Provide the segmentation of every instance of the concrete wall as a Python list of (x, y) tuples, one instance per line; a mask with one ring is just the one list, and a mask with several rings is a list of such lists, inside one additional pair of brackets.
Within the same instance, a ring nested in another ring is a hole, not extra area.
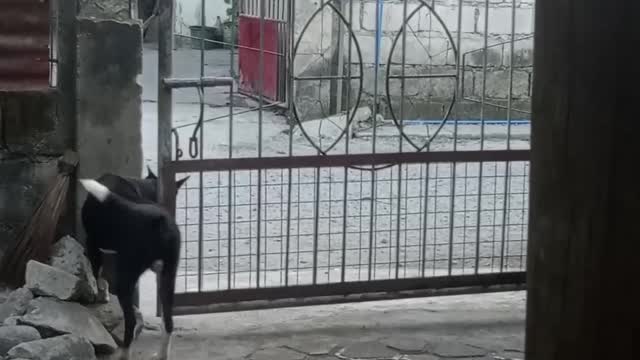
[[(402, 45), (402, 36), (393, 52), (391, 71), (398, 76), (401, 72), (402, 53), (405, 52), (405, 74), (455, 73), (456, 61), (452, 44), (456, 44), (462, 53), (484, 48), (485, 1), (464, 0), (462, 10), (461, 43), (457, 45), (459, 0), (427, 0), (428, 5), (434, 4), (434, 11), (441, 17), (441, 23), (428, 16), (429, 11), (424, 6), (407, 22), (406, 51)], [(344, 24), (340, 23), (328, 7), (312, 21), (304, 34), (300, 32), (319, 5), (320, 1), (296, 0), (296, 37), (302, 36), (295, 63), (295, 72), (297, 76), (340, 75), (335, 57), (342, 57), (344, 64), (348, 63), (349, 37)], [(442, 116), (444, 107), (450, 103), (455, 87), (454, 79), (412, 79), (405, 82), (405, 99), (410, 98), (413, 105), (405, 104), (405, 119), (426, 118), (437, 119)], [(353, 0), (353, 32), (361, 48), (363, 69), (363, 101), (371, 106), (375, 80), (376, 0)], [(385, 85), (386, 70), (394, 38), (401, 32), (404, 16), (403, 1), (384, 1), (378, 92), (385, 98), (381, 106), (389, 119)], [(488, 52), (486, 91), (486, 100), (498, 104), (505, 104), (508, 97), (511, 52), (508, 44), (490, 48)], [(533, 41), (530, 39), (515, 41), (513, 84), (514, 108), (529, 110), (531, 89)], [(317, 81), (296, 81), (296, 103), (307, 112), (307, 119), (326, 115), (321, 110), (328, 109), (331, 82), (325, 80), (320, 87)], [(491, 46), (511, 39), (512, 0), (489, 0), (488, 45)], [(480, 100), (483, 92), (483, 50), (467, 54), (464, 70), (464, 96)], [(534, 0), (516, 0), (515, 39), (530, 37), (533, 33)], [(460, 118), (478, 118), (480, 105), (472, 102), (459, 100), (457, 109)], [(391, 100), (397, 112), (400, 100), (400, 80), (391, 80), (390, 85)], [(352, 41), (351, 76), (359, 75), (359, 61), (355, 45)], [(506, 112), (495, 107), (485, 107), (485, 117), (506, 118)], [(423, 3), (416, 0), (408, 0), (407, 15)], [(344, 0), (343, 14), (349, 19), (349, 1)], [(342, 52), (336, 53), (340, 37), (342, 37)], [(344, 65), (341, 72), (346, 75), (348, 65)], [(449, 30), (453, 42), (446, 35), (445, 28)], [(353, 80), (351, 85), (356, 88), (359, 81)], [(524, 117), (515, 112), (514, 117)], [(342, 33), (337, 35), (338, 27)]]
[[(57, 88), (42, 92), (28, 92), (0, 93), (0, 256), (1, 258), (9, 242), (14, 241), (20, 231), (45, 193), (57, 173), (57, 160), (66, 149), (75, 149), (74, 86), (73, 75), (75, 63), (75, 6), (65, 6), (61, 1), (59, 9)], [(61, 221), (61, 232), (72, 232), (74, 224), (74, 203), (70, 200), (67, 214), (63, 214)]]

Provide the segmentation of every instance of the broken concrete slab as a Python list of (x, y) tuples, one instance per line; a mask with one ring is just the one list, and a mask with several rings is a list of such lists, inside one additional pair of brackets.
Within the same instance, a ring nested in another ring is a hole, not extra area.
[(417, 354), (421, 353), (426, 352), (428, 344), (425, 340), (419, 337), (390, 337), (381, 340), (381, 343), (404, 354)]
[(37, 295), (54, 297), (61, 300), (78, 300), (86, 302), (90, 302), (95, 296), (87, 292), (80, 278), (72, 274), (49, 265), (38, 262), (34, 260), (30, 260), (27, 264), (25, 278), (26, 281), (25, 286)]
[(64, 236), (53, 245), (52, 254), (49, 260), (49, 265), (67, 272), (81, 279), (85, 288), (83, 292), (87, 294), (87, 300), (92, 301), (97, 294), (97, 283), (89, 260), (85, 255), (83, 246), (73, 238), (69, 236)]
[(108, 331), (112, 331), (122, 322), (124, 318), (118, 298), (114, 295), (110, 295), (108, 303), (91, 304), (86, 306), (89, 311), (99, 320)]
[(22, 317), (20, 316), (11, 316), (7, 318), (6, 318), (2, 324), (0, 324), (0, 326), (15, 326), (19, 325), (19, 319)]
[(35, 327), (44, 335), (50, 335), (71, 334), (88, 339), (95, 346), (96, 352), (103, 353), (111, 353), (118, 347), (109, 333), (95, 316), (93, 316), (89, 310), (77, 303), (65, 302), (50, 298), (41, 297), (33, 300), (29, 304), (28, 311), (20, 320), (21, 323)]
[(370, 341), (366, 342), (362, 342), (351, 344), (338, 353), (341, 357), (345, 357), (351, 359), (376, 359), (380, 360), (385, 359), (392, 359), (398, 355), (399, 355), (398, 351), (394, 350), (379, 342), (375, 341)]
[(334, 339), (329, 338), (327, 339), (318, 338), (308, 339), (297, 339), (293, 338), (295, 339), (291, 339), (291, 344), (287, 345), (287, 347), (296, 351), (306, 354), (310, 356), (316, 356), (332, 354), (339, 350), (339, 343)]
[(64, 335), (55, 337), (23, 343), (14, 347), (8, 353), (10, 359), (22, 358), (32, 360), (92, 360), (96, 359), (94, 349), (90, 342), (84, 338), (72, 335)]
[(28, 289), (23, 287), (13, 291), (9, 295), (4, 303), (0, 304), (0, 322), (4, 322), (8, 318), (14, 316), (19, 316), (23, 315), (26, 311), (29, 303), (34, 297), (32, 292)]
[(267, 348), (258, 350), (250, 355), (249, 355), (248, 359), (253, 360), (304, 360), (306, 357), (306, 355), (290, 349), (281, 347), (275, 348)]
[(433, 349), (430, 351), (434, 354), (444, 358), (454, 358), (477, 357), (481, 357), (486, 356), (489, 352), (486, 350), (473, 346), (462, 343), (454, 342), (439, 342), (433, 345)]
[(17, 325), (19, 326), (8, 326), (0, 327), (0, 355), (4, 355), (12, 348), (19, 344), (32, 341), (41, 339), (41, 336), (35, 328), (27, 326)]

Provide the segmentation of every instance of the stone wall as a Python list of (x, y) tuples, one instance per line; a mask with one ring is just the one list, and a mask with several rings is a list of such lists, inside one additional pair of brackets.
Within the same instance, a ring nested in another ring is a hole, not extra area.
[[(401, 75), (404, 51), (404, 75), (420, 75), (432, 73), (456, 74), (456, 58), (453, 43), (465, 57), (460, 65), (463, 75), (460, 79), (465, 98), (480, 100), (484, 92), (486, 101), (492, 104), (506, 104), (509, 91), (509, 79), (513, 76), (513, 93), (514, 108), (528, 110), (531, 92), (534, 0), (516, 0), (513, 75), (510, 70), (511, 64), (512, 0), (490, 0), (488, 11), (487, 51), (486, 87), (483, 86), (484, 69), (485, 13), (485, 1), (464, 0), (460, 10), (459, 0), (407, 0), (407, 23), (406, 48), (403, 48), (402, 30), (404, 15), (404, 1), (384, 1), (378, 80), (378, 93), (383, 99), (380, 108), (389, 119), (386, 83), (386, 75), (388, 62), (393, 75)], [(347, 75), (349, 59), (349, 37), (346, 25), (338, 19), (328, 7), (317, 15), (303, 34), (302, 29), (319, 6), (319, 1), (303, 0), (296, 3), (296, 37), (302, 37), (296, 58), (295, 69), (296, 76)], [(405, 80), (405, 94), (401, 97), (400, 80), (389, 80), (389, 92), (394, 109), (398, 113), (400, 99), (405, 98), (405, 119), (438, 119), (453, 98), (456, 83), (453, 78)], [(361, 59), (363, 70), (363, 105), (373, 105), (376, 47), (376, 0), (353, 0), (352, 31), (360, 47), (361, 58), (356, 50), (355, 42), (351, 42), (351, 76), (359, 75)], [(308, 117), (327, 116), (320, 114), (321, 110), (330, 108), (331, 81), (297, 81), (295, 94), (299, 109), (304, 109)], [(457, 100), (457, 117), (477, 119), (480, 112), (480, 105), (472, 101)], [(506, 118), (505, 112), (497, 107), (487, 106), (484, 113), (487, 118)], [(349, 19), (349, 1), (342, 0), (344, 18)], [(424, 3), (431, 5), (441, 21), (432, 16)], [(514, 111), (513, 118), (523, 118), (523, 114)], [(399, 39), (390, 58), (394, 38)], [(357, 88), (359, 80), (351, 80), (352, 87)], [(458, 17), (461, 10), (461, 26), (458, 33)], [(341, 57), (343, 67), (336, 59)]]

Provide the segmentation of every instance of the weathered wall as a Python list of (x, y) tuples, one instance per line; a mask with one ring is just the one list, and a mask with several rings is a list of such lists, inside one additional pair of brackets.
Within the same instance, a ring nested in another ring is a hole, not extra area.
[[(73, 74), (75, 63), (75, 6), (67, 6), (61, 1), (58, 11), (57, 88), (46, 91), (16, 92), (0, 92), (0, 258), (9, 243), (14, 240), (41, 199), (57, 172), (57, 159), (64, 151), (75, 147), (74, 89)], [(74, 203), (71, 201), (67, 214), (63, 214), (61, 221), (63, 232), (71, 232), (73, 228)]]
[[(77, 100), (77, 148), (79, 155), (78, 177), (96, 178), (105, 172), (110, 172), (121, 175), (139, 177), (142, 173), (141, 100), (142, 88), (137, 81), (142, 72), (142, 34), (140, 22), (136, 20), (122, 21), (78, 18), (77, 62), (76, 85), (78, 93)], [(78, 191), (78, 206), (83, 201), (86, 195), (85, 191)]]
[[(430, 18), (426, 6), (416, 12), (407, 23), (405, 62), (405, 74), (412, 75), (435, 73), (455, 73), (456, 59), (445, 28), (449, 30), (453, 42), (463, 54), (484, 47), (485, 1), (464, 0), (462, 8), (461, 43), (457, 45), (459, 0), (428, 0), (423, 3), (432, 5), (436, 14), (440, 16), (442, 23)], [(349, 38), (346, 25), (340, 23), (329, 8), (318, 14), (303, 35), (301, 30), (319, 6), (319, 1), (304, 0), (296, 2), (296, 37), (302, 36), (295, 64), (295, 72), (297, 76), (340, 75), (335, 60), (338, 39), (342, 37), (343, 51), (338, 54), (348, 64)], [(493, 46), (511, 39), (512, 0), (489, 0), (487, 72), (485, 97), (489, 102), (504, 105), (508, 97), (511, 52), (509, 45)], [(530, 106), (532, 63), (534, 0), (516, 0), (515, 39), (529, 37), (515, 42), (513, 84), (514, 108), (529, 110)], [(374, 92), (376, 35), (376, 0), (353, 0), (353, 33), (361, 49), (363, 69), (363, 101), (371, 105)], [(411, 105), (405, 102), (405, 118), (440, 118), (444, 107), (451, 101), (455, 87), (454, 79), (412, 79), (405, 82), (405, 99), (411, 99)], [(393, 41), (402, 28), (404, 15), (403, 1), (384, 1), (378, 81), (378, 95), (386, 95), (385, 82), (386, 72)], [(328, 109), (330, 82), (325, 80), (320, 86), (317, 81), (296, 81), (296, 100), (300, 108), (304, 108), (310, 118), (322, 115), (318, 99), (322, 100), (322, 108)], [(464, 66), (464, 96), (480, 100), (483, 92), (483, 50), (467, 54)], [(458, 100), (458, 108), (460, 118), (479, 118), (479, 105), (473, 102)], [(399, 75), (401, 70), (403, 46), (401, 36), (391, 59), (393, 73)], [(400, 97), (400, 80), (391, 80), (390, 87), (391, 98), (397, 110)], [(487, 106), (485, 113), (486, 118), (506, 118), (505, 111)], [(352, 41), (352, 77), (359, 74), (358, 57), (355, 45)], [(408, 0), (407, 15), (411, 13), (424, 2), (417, 0)], [(349, 19), (349, 1), (343, 0), (343, 14)], [(341, 72), (346, 76), (348, 65), (344, 65)], [(387, 107), (386, 98), (381, 105), (383, 112)], [(336, 35), (339, 26), (342, 35)], [(355, 79), (351, 86), (358, 86)]]

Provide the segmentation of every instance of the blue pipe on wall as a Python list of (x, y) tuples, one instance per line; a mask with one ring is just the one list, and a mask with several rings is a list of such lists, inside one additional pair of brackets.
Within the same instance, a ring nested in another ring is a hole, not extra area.
[[(457, 122), (458, 125), (474, 125), (478, 126), (483, 124), (488, 125), (496, 125), (507, 126), (510, 122), (512, 126), (523, 126), (530, 125), (531, 121), (528, 119), (511, 120), (501, 119), (485, 119), (484, 121), (477, 119), (467, 119), (465, 120), (447, 120), (447, 124), (453, 124)], [(410, 120), (404, 120), (403, 123), (404, 126), (428, 125), (439, 125), (442, 123), (442, 119), (414, 119)]]

